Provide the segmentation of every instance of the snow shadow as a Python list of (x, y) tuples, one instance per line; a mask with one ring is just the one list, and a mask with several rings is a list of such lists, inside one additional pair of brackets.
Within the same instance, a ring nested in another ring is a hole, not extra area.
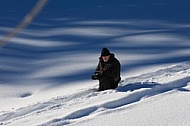
[[(184, 2), (177, 6), (178, 9), (173, 10), (174, 5), (170, 6), (170, 3), (166, 2), (165, 4), (157, 4), (157, 2), (140, 3), (127, 1), (123, 0), (118, 3), (118, 1), (100, 1), (96, 2), (95, 0), (82, 4), (83, 3), (76, 0), (68, 1), (56, 0), (58, 1), (50, 0), (46, 7), (32, 23), (16, 37), (11, 40), (7, 45), (0, 50), (0, 75), (0, 84), (12, 84), (16, 85), (29, 84), (47, 84), (51, 83), (53, 86), (89, 80), (97, 64), (102, 47), (108, 47), (111, 52), (115, 53), (117, 58), (121, 61), (123, 73), (137, 68), (146, 66), (180, 62), (189, 61), (190, 57), (188, 51), (190, 47), (189, 40), (189, 24), (186, 23), (189, 19), (188, 13), (176, 13), (174, 11), (186, 12), (187, 6)], [(22, 19), (22, 15), (27, 12), (27, 8), (32, 6), (35, 2), (31, 0), (24, 8), (25, 12), (20, 12), (20, 16), (16, 15), (17, 8), (10, 8), (9, 12), (6, 11), (6, 7), (1, 13), (1, 17), (3, 20), (0, 24), (0, 33), (4, 34), (10, 31), (15, 26), (12, 26), (14, 19), (18, 22)], [(152, 10), (157, 14), (157, 12), (161, 7), (164, 14), (154, 15), (148, 10)], [(170, 16), (175, 13), (177, 15), (174, 21), (174, 16)], [(2, 1), (2, 4), (11, 4)], [(19, 7), (19, 6), (23, 2), (17, 3)], [(143, 12), (140, 14), (137, 12)], [(171, 9), (172, 11), (167, 11)]]
[(151, 83), (147, 82), (143, 82), (145, 83), (139, 82), (134, 82), (136, 83), (132, 83), (122, 86), (120, 86), (116, 89), (120, 92), (135, 91), (136, 90), (146, 88), (153, 88), (155, 86), (162, 85), (154, 82), (149, 82)]
[(186, 91), (190, 92), (190, 91), (182, 87), (188, 86), (187, 85), (189, 81), (190, 83), (190, 77), (186, 77), (176, 81), (171, 82), (167, 84), (152, 84), (144, 83), (146, 84), (137, 83), (126, 85), (122, 87), (122, 86), (118, 88), (118, 91), (125, 92), (130, 91), (134, 91), (140, 89), (145, 88), (144, 90), (136, 92), (133, 93), (128, 96), (125, 97), (117, 100), (118, 101), (112, 101), (104, 104), (103, 106), (108, 109), (112, 109), (127, 105), (140, 101), (142, 98), (149, 97), (157, 95), (168, 92), (169, 91), (175, 90), (182, 91)]
[(51, 121), (41, 125), (40, 126), (50, 125), (54, 125), (61, 126), (72, 124), (73, 122), (69, 120), (71, 120), (83, 118), (87, 116), (88, 116), (94, 112), (99, 108), (94, 106), (92, 107), (90, 107), (79, 110), (72, 113), (63, 118), (58, 119), (54, 119)]
[(18, 97), (23, 98), (24, 98), (28, 97), (32, 95), (32, 93), (28, 92), (24, 93), (19, 95), (21, 96)]
[[(172, 32), (186, 31), (182, 24), (179, 28), (172, 25), (168, 27), (168, 23), (165, 23), (156, 21), (149, 25), (145, 23), (147, 21), (139, 20), (132, 20), (129, 22), (121, 20), (119, 21), (109, 20), (105, 21), (101, 20), (93, 21), (71, 21), (69, 20), (64, 22), (64, 24), (60, 24), (60, 28), (50, 28), (46, 31), (45, 29), (37, 30), (29, 29), (22, 32), (17, 39), (14, 39), (0, 51), (1, 58), (1, 63), (0, 72), (2, 76), (0, 76), (1, 84), (6, 83), (21, 84), (30, 82), (35, 84), (40, 82), (44, 83), (49, 82), (53, 85), (68, 84), (66, 83), (89, 80), (97, 64), (101, 49), (105, 46), (109, 48), (111, 52), (115, 53), (117, 58), (120, 60), (122, 67), (122, 72), (124, 72), (146, 66), (189, 61), (190, 57), (188, 54), (188, 50), (190, 46), (187, 33), (181, 36), (175, 37)], [(59, 24), (60, 22), (55, 20), (53, 24)], [(143, 25), (143, 29), (139, 24)], [(152, 30), (151, 26), (155, 26)], [(164, 29), (170, 30), (166, 32)], [(70, 25), (66, 27), (65, 25)]]

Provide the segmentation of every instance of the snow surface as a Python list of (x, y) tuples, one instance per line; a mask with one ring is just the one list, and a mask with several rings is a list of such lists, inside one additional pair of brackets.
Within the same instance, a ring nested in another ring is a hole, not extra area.
[[(4, 126), (61, 126), (65, 125), (90, 126), (152, 126), (186, 126), (190, 125), (190, 38), (190, 19), (189, 15), (190, 9), (190, 2), (183, 0), (179, 1), (175, 0), (162, 1), (140, 0), (56, 0), (49, 0), (45, 7), (30, 25), (9, 41), (6, 45), (1, 47), (0, 54), (0, 125)], [(122, 80), (116, 90), (108, 90), (100, 92), (92, 90), (98, 87), (98, 81), (92, 81), (90, 78), (97, 64), (102, 47), (108, 47), (116, 56), (120, 60), (122, 67)], [(12, 0), (0, 0), (0, 39), (11, 31), (24, 17), (32, 8), (36, 4), (37, 0), (20, 0), (16, 2)]]

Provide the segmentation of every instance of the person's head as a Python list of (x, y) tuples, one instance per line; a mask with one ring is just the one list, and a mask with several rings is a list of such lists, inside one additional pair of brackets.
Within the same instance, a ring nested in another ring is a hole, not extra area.
[(101, 52), (101, 56), (104, 62), (107, 62), (110, 58), (111, 53), (110, 52), (107, 48), (104, 47)]

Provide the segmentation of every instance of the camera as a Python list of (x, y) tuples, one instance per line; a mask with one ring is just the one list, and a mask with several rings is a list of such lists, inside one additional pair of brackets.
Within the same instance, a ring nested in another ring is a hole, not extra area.
[(95, 71), (94, 75), (91, 76), (92, 81), (93, 80), (97, 80), (102, 78), (103, 70), (101, 69), (96, 71)]
[(96, 80), (100, 79), (100, 76), (96, 74), (94, 75), (92, 75), (91, 78), (92, 80)]

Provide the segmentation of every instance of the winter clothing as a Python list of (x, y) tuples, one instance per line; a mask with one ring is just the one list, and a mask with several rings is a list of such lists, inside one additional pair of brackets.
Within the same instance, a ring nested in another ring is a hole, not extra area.
[[(121, 80), (120, 73), (121, 66), (119, 61), (115, 58), (114, 54), (109, 52), (110, 51), (106, 48), (103, 48), (101, 53), (101, 57), (99, 58), (99, 62), (95, 71), (95, 74), (99, 77), (97, 78), (99, 81), (99, 89), (100, 91), (108, 89), (115, 89), (118, 85), (118, 84), (120, 81)], [(110, 56), (109, 60), (105, 62), (102, 57), (103, 56), (108, 56), (108, 55)]]
[(110, 55), (110, 51), (106, 48), (103, 48), (101, 54), (101, 56), (106, 56)]

